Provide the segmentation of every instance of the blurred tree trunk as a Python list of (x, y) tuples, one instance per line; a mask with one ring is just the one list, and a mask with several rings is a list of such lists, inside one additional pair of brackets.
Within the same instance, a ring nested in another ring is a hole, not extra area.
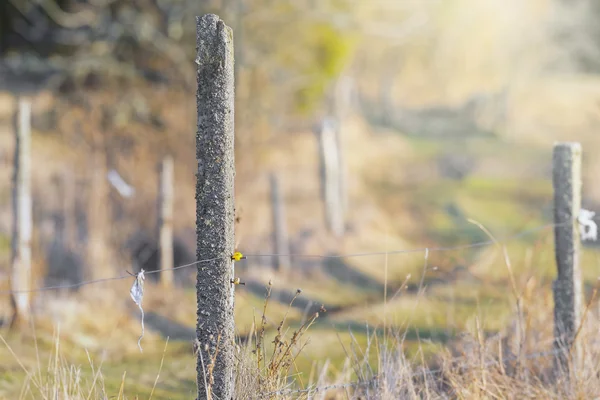
[(16, 141), (14, 163), (13, 188), (13, 220), (12, 253), (11, 262), (12, 266), (11, 277), (11, 290), (18, 293), (12, 293), (11, 300), (13, 307), (13, 315), (10, 327), (15, 327), (29, 320), (30, 316), (30, 295), (27, 291), (31, 289), (31, 267), (32, 211), (31, 178), (31, 104), (30, 100), (20, 99), (18, 106), (18, 115), (16, 119), (15, 130)]

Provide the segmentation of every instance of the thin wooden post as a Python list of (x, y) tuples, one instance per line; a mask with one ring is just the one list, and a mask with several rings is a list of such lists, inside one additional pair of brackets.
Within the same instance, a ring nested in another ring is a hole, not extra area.
[(582, 194), (581, 162), (582, 150), (580, 143), (559, 143), (554, 146), (553, 166), (554, 207), (555, 235), (555, 252), (558, 274), (553, 286), (555, 308), (554, 312), (555, 318), (555, 347), (558, 351), (554, 366), (562, 372), (567, 372), (569, 366), (579, 367), (582, 360), (582, 347), (575, 337), (581, 323), (582, 308), (583, 300), (581, 271), (579, 266), (580, 254), (580, 239), (577, 218), (580, 211)]
[(197, 261), (212, 260), (198, 263), (197, 286), (197, 326), (198, 352), (197, 367), (198, 399), (233, 399), (234, 337), (234, 284), (234, 269), (231, 257), (234, 251), (234, 174), (234, 64), (233, 32), (217, 15), (209, 14), (197, 18), (197, 118), (196, 155), (198, 164), (196, 194), (197, 217), (196, 221), (197, 241)]
[(273, 226), (273, 242), (276, 255), (274, 258), (275, 269), (280, 270), (287, 270), (291, 264), (289, 253), (289, 243), (286, 220), (285, 205), (281, 191), (279, 175), (275, 173), (270, 173), (271, 203)]
[(109, 197), (110, 193), (107, 178), (107, 157), (104, 142), (103, 132), (94, 132), (92, 140), (92, 151), (90, 163), (91, 174), (87, 205), (87, 215), (88, 219), (87, 230), (87, 251), (88, 275), (90, 279), (100, 279), (108, 277), (112, 274), (112, 268), (110, 262), (107, 233), (109, 224), (110, 212)]
[(326, 224), (329, 230), (334, 236), (339, 237), (343, 236), (345, 228), (343, 212), (343, 202), (341, 192), (340, 155), (339, 143), (336, 131), (336, 121), (332, 118), (325, 118), (321, 123), (318, 130), (320, 157), (320, 175), (322, 198), (324, 203)]
[(62, 182), (63, 198), (62, 211), (64, 224), (63, 225), (63, 234), (64, 244), (70, 251), (75, 251), (77, 246), (77, 231), (78, 233), (76, 210), (76, 195), (77, 195), (75, 175), (67, 168), (65, 168), (62, 175)]
[(350, 113), (352, 108), (352, 95), (353, 89), (351, 79), (346, 75), (342, 75), (336, 83), (335, 90), (334, 112), (337, 121), (336, 140), (338, 151), (338, 158), (340, 182), (339, 186), (342, 215), (343, 219), (345, 220), (349, 205), (348, 181), (348, 174), (344, 148), (344, 143), (342, 135), (346, 129), (346, 120), (350, 117)]
[(13, 316), (10, 327), (14, 327), (30, 319), (30, 293), (25, 292), (30, 290), (31, 280), (31, 265), (32, 257), (31, 250), (32, 228), (31, 166), (31, 101), (20, 98), (18, 106), (18, 114), (15, 129), (16, 141), (14, 163), (13, 188), (13, 218), (11, 290), (19, 292), (11, 294), (11, 302), (13, 306)]
[(174, 265), (173, 244), (173, 221), (174, 169), (173, 158), (167, 155), (161, 162), (159, 185), (160, 190), (159, 197), (159, 238), (160, 266), (161, 270), (160, 275), (161, 284), (166, 288), (173, 287), (173, 269)]

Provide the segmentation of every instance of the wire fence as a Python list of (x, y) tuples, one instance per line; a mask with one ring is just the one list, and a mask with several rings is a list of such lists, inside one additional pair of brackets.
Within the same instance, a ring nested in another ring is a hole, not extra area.
[[(380, 256), (426, 252), (443, 252), (488, 247), (512, 241), (528, 235), (560, 226), (570, 223), (550, 223), (527, 229), (499, 240), (492, 239), (454, 246), (426, 247), (385, 251), (368, 252), (341, 254), (264, 254), (243, 253), (246, 258), (259, 258), (284, 256), (292, 258), (308, 258), (331, 259), (351, 258), (373, 256)], [(127, 279), (132, 279), (131, 274), (117, 276), (83, 281), (69, 284), (46, 286), (28, 290), (1, 290), (0, 294), (8, 294), (31, 293), (67, 289), (73, 289), (89, 285), (105, 282)], [(223, 254), (222, 256), (205, 259), (177, 266), (168, 270), (177, 270), (187, 268), (225, 258), (231, 258), (232, 254)], [(160, 273), (163, 269), (158, 269), (151, 271), (144, 271), (145, 275)]]
[[(573, 220), (562, 223), (548, 223), (524, 230), (497, 240), (493, 238), (487, 240), (453, 246), (421, 247), (417, 248), (355, 253), (337, 254), (278, 254), (244, 253), (245, 258), (258, 258), (284, 256), (292, 258), (306, 258), (333, 259), (376, 256), (384, 256), (398, 254), (442, 252), (480, 248), (502, 245), (529, 235), (573, 223)], [(290, 396), (311, 395), (328, 392), (328, 391), (363, 387), (376, 389), (384, 376), (375, 375), (370, 378), (349, 382), (332, 384), (320, 386), (315, 385), (302, 389), (293, 389), (289, 388), (259, 394), (259, 398), (271, 398), (275, 396)], [(477, 365), (464, 363), (465, 357), (458, 357), (450, 360), (451, 368), (464, 371), (474, 368), (498, 366), (502, 363), (521, 360), (530, 360), (553, 356), (565, 351), (561, 348), (556, 348), (552, 350), (526, 354), (500, 359), (488, 360)], [(136, 279), (129, 274), (105, 278), (85, 281), (69, 284), (39, 287), (35, 289), (18, 291), (10, 290), (1, 290), (0, 294), (31, 293), (65, 289), (72, 289), (99, 283), (128, 279)], [(409, 379), (431, 376), (444, 373), (449, 367), (431, 368), (424, 367), (419, 371), (403, 377)], [(207, 263), (224, 258), (231, 259), (232, 254), (224, 254), (220, 256), (196, 261), (171, 268), (171, 270), (177, 270), (192, 267), (203, 263)], [(146, 275), (158, 273), (163, 270), (159, 269), (152, 271), (144, 271)], [(462, 362), (456, 366), (455, 362)]]
[[(29, 290), (6, 290), (0, 291), (0, 294), (34, 293), (37, 292), (66, 289), (72, 289), (103, 282), (114, 281), (126, 279), (132, 279), (132, 275), (128, 274), (129, 275), (122, 275), (113, 277), (82, 281), (77, 283), (61, 285), (47, 286)], [(186, 268), (200, 264), (217, 260), (222, 257), (215, 257), (209, 259), (201, 260), (172, 268), (169, 270), (176, 270)], [(162, 270), (156, 270), (154, 271), (144, 271), (145, 275), (160, 273)]]

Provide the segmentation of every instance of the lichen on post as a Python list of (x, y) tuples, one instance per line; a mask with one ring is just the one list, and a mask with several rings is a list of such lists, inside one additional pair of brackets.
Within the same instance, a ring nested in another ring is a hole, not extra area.
[(209, 14), (196, 18), (197, 30), (197, 115), (196, 154), (198, 165), (196, 191), (196, 208), (197, 260), (212, 260), (198, 263), (197, 284), (197, 328), (198, 350), (197, 370), (198, 376), (198, 399), (233, 399), (234, 337), (234, 286), (230, 282), (234, 278), (233, 263), (230, 257), (234, 251), (234, 80), (233, 32), (215, 15)]

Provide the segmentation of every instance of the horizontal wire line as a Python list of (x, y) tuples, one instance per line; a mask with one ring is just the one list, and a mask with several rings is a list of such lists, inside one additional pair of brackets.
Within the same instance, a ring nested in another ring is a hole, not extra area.
[[(111, 277), (79, 282), (72, 284), (60, 285), (43, 287), (29, 290), (6, 290), (0, 291), (0, 294), (10, 294), (27, 293), (47, 291), (54, 290), (78, 288), (79, 287), (103, 282), (120, 280), (130, 278), (133, 276), (129, 275), (123, 275), (121, 276)], [(185, 268), (199, 264), (203, 263), (217, 260), (223, 257), (222, 256), (209, 259), (202, 260), (183, 265), (168, 269), (169, 270), (175, 270)], [(158, 273), (164, 270), (157, 270), (153, 271), (145, 271), (145, 275), (151, 274)]]
[[(252, 258), (284, 256), (303, 258), (319, 258), (323, 259), (334, 258), (346, 258), (385, 255), (404, 254), (422, 252), (464, 250), (472, 248), (484, 247), (513, 240), (526, 235), (569, 223), (570, 222), (547, 224), (528, 229), (498, 241), (490, 240), (461, 245), (445, 247), (427, 247), (411, 249), (347, 254), (320, 255), (308, 254), (243, 254), (248, 258)], [(64, 289), (71, 289), (98, 283), (126, 279), (132, 277), (129, 275), (119, 276), (86, 281), (70, 284), (43, 287), (29, 290), (1, 290), (0, 294), (7, 294), (30, 293)], [(231, 255), (224, 255), (209, 259), (201, 260), (171, 268), (166, 270), (176, 270), (193, 266), (199, 264), (214, 261)], [(161, 269), (151, 271), (145, 271), (146, 275), (158, 273), (164, 270)]]

